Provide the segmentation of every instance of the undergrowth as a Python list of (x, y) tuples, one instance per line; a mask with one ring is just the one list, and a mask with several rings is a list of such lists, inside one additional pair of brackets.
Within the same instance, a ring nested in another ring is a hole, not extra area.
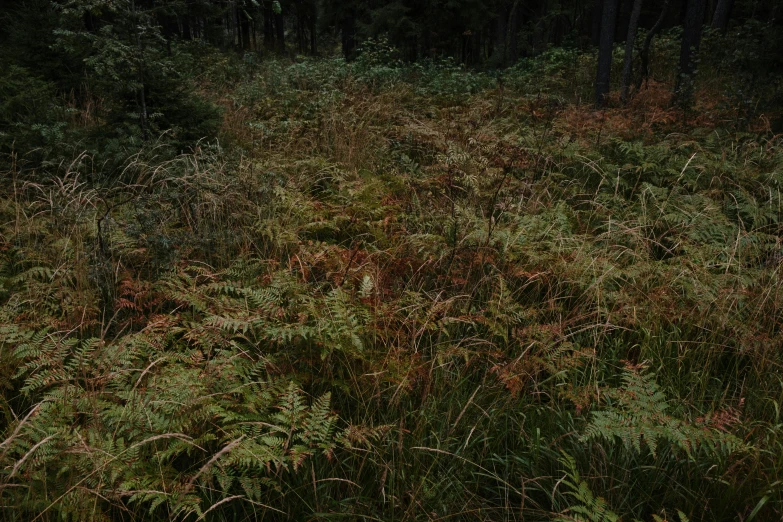
[(783, 382), (780, 378), (783, 144), (779, 136), (722, 123), (735, 112), (716, 108), (683, 124), (681, 115), (658, 102), (662, 84), (651, 81), (631, 108), (597, 113), (579, 104), (582, 93), (530, 88), (539, 71), (564, 78), (589, 67), (590, 56), (550, 54), (499, 79), (448, 64), (376, 65), (367, 53), (363, 61), (264, 62), (228, 81), (217, 58), (201, 79), (225, 109), (222, 142), (204, 142), (192, 153), (156, 162), (154, 148), (129, 158), (121, 169), (103, 177), (85, 155), (42, 176), (10, 168), (0, 201), (0, 505), (3, 520), (592, 520), (778, 520), (783, 513)]

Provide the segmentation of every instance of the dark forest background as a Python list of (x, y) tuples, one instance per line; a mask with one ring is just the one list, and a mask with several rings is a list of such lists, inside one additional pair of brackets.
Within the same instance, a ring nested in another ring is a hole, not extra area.
[[(384, 42), (387, 52), (374, 58), (391, 64), (449, 60), (475, 70), (493, 71), (501, 85), (504, 70), (556, 49), (585, 52), (598, 49), (593, 102), (602, 105), (613, 81), (620, 89), (623, 103), (649, 76), (650, 49), (656, 35), (665, 34), (680, 42), (678, 68), (664, 71), (675, 78), (673, 102), (688, 106), (703, 34), (729, 35), (712, 46), (709, 59), (734, 73), (735, 94), (757, 110), (780, 103), (781, 39), (781, 4), (772, 0), (613, 0), (609, 1), (427, 0), (378, 2), (353, 0), (119, 1), (3, 1), (0, 5), (0, 130), (2, 153), (37, 151), (33, 163), (56, 162), (80, 149), (117, 159), (117, 147), (135, 146), (166, 134), (164, 141), (183, 151), (201, 137), (215, 137), (218, 118), (216, 107), (194, 95), (191, 80), (199, 74), (199, 56), (207, 48), (236, 53), (248, 67), (274, 55), (295, 59), (340, 54), (353, 61), (364, 44)], [(624, 47), (623, 67), (609, 80), (614, 45)]]

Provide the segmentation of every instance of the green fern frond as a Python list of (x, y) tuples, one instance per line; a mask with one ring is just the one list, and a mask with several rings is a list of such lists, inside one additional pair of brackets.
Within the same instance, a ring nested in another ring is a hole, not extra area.
[(723, 431), (695, 425), (674, 417), (667, 412), (669, 406), (664, 393), (657, 384), (652, 375), (629, 368), (623, 373), (623, 386), (605, 393), (608, 403), (607, 407), (599, 411), (594, 411), (590, 422), (586, 427), (581, 437), (582, 441), (599, 440), (610, 442), (619, 440), (627, 450), (637, 453), (642, 453), (642, 443), (646, 445), (652, 455), (656, 457), (659, 446), (664, 442), (684, 452), (689, 458), (694, 459), (694, 450), (703, 449), (708, 455), (716, 455), (726, 451), (730, 453), (740, 448), (742, 444), (736, 437)]

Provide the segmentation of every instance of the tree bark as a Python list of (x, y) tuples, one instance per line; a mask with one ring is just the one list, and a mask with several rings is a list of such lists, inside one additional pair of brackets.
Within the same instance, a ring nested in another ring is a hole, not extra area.
[(241, 46), (242, 50), (249, 50), (251, 47), (251, 21), (247, 12), (244, 8), (240, 8), (238, 14), (240, 23), (239, 27), (241, 36)]
[(241, 48), (241, 36), (239, 33), (239, 17), (237, 1), (233, 0), (231, 10), (229, 18), (229, 23), (231, 35), (231, 46), (235, 49)]
[(504, 67), (514, 64), (518, 58), (518, 40), (519, 18), (519, 0), (515, 0), (513, 3), (506, 1), (501, 4), (495, 24), (493, 49), (492, 52), (500, 54), (499, 66)]
[(317, 32), (316, 28), (317, 24), (317, 18), (318, 14), (317, 9), (317, 4), (313, 0), (310, 11), (309, 24), (310, 48), (310, 52), (313, 56), (317, 55)]
[(342, 49), (345, 59), (350, 61), (355, 57), (356, 45), (355, 33), (356, 29), (356, 16), (353, 10), (349, 8), (346, 12), (341, 21), (341, 29)]
[(273, 28), (273, 12), (272, 8), (268, 7), (264, 7), (264, 46), (266, 50), (272, 50), (275, 45), (274, 29)]
[(508, 8), (504, 5), (501, 7), (496, 20), (495, 35), (495, 43), (493, 49), (493, 53), (498, 53), (500, 56), (500, 66), (505, 67), (507, 59), (507, 48), (506, 41), (508, 17)]
[(686, 106), (690, 104), (693, 91), (693, 81), (701, 38), (706, 5), (706, 0), (687, 0), (685, 19), (685, 25), (682, 39), (679, 66), (679, 72), (675, 86), (675, 102)]
[(519, 6), (520, 0), (515, 0), (511, 8), (509, 15), (507, 27), (507, 34), (506, 38), (508, 49), (507, 48), (508, 65), (514, 65), (517, 61), (519, 56), (518, 43), (518, 36), (520, 21), (520, 10)]
[(725, 32), (727, 29), (732, 9), (734, 4), (734, 0), (718, 0), (712, 19), (711, 28)]
[(194, 36), (191, 25), (191, 21), (189, 16), (185, 16), (182, 20), (182, 38), (188, 40), (194, 40)]
[(670, 0), (665, 0), (659, 17), (656, 22), (647, 34), (643, 45), (640, 51), (640, 73), (637, 77), (635, 85), (635, 90), (637, 91), (641, 88), (642, 82), (648, 80), (649, 76), (649, 54), (652, 42), (655, 35), (661, 28), (666, 17), (668, 6)]
[(606, 103), (606, 98), (610, 89), (610, 82), (613, 47), (617, 15), (618, 0), (604, 0), (602, 8), (602, 18), (597, 73), (595, 87), (596, 106), (600, 108), (604, 107)]
[(638, 27), (638, 23), (641, 11), (642, 4), (642, 0), (634, 0), (634, 2), (629, 21), (625, 49), (621, 94), (621, 103), (627, 104), (630, 85), (632, 80), (633, 58), (633, 49)]
[(626, 37), (629, 29), (633, 8), (635, 4), (635, 0), (620, 0), (618, 8), (618, 20), (616, 28), (615, 37), (615, 42), (623, 41)]
[(296, 1), (295, 18), (296, 26), (297, 48), (298, 52), (302, 54), (306, 53), (307, 47), (305, 29), (307, 12), (306, 14), (306, 7), (301, 0)]
[(278, 52), (282, 53), (285, 52), (285, 35), (284, 18), (282, 12), (274, 14), (274, 21), (276, 37), (275, 45)]
[(601, 28), (603, 5), (603, 0), (594, 0), (594, 5), (592, 10), (591, 33), (591, 44), (596, 47), (600, 45)]

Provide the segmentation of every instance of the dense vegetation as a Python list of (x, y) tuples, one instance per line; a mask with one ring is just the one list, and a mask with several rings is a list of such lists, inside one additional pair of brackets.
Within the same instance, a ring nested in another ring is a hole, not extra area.
[[(686, 0), (680, 17), (670, 3), (421, 1), (165, 2), (161, 1), (0, 2), (0, 368), (0, 519), (12, 521), (347, 520), (774, 521), (783, 518), (783, 285), (782, 31), (775, 2)], [(601, 19), (608, 7), (618, 10), (602, 77)], [(626, 75), (626, 34), (631, 34), (631, 72)], [(688, 22), (699, 2), (703, 19)]]

